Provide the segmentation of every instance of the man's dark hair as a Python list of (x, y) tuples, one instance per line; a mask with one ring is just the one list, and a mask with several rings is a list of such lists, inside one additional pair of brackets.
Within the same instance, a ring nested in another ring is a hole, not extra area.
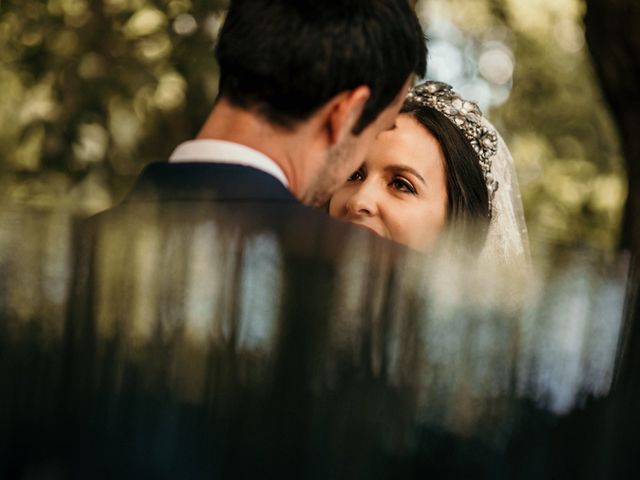
[(291, 128), (296, 122), (307, 118), (338, 93), (364, 85), (371, 89), (371, 95), (354, 130), (357, 134), (373, 121), (394, 99), (411, 72), (423, 77), (426, 70), (427, 47), (421, 27), (407, 0), (232, 0), (225, 22), (219, 35), (216, 54), (220, 69), (220, 95), (237, 107), (255, 110), (273, 123)]
[(489, 202), (489, 196), (478, 155), (464, 135), (445, 115), (435, 109), (406, 100), (400, 112), (411, 116), (433, 135), (441, 147), (445, 160), (446, 185), (448, 198), (447, 205), (447, 217), (449, 225), (463, 235), (469, 234), (474, 235), (473, 239), (477, 245), (478, 235), (486, 237), (490, 221)]

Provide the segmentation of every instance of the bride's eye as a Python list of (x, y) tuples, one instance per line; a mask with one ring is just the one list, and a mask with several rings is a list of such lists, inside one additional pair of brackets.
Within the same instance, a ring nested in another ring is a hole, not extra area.
[(400, 177), (395, 177), (391, 182), (391, 186), (398, 191), (412, 194), (416, 194), (416, 190), (410, 182), (405, 179)]
[(349, 178), (348, 181), (351, 182), (361, 181), (364, 180), (364, 174), (362, 170), (363, 169), (359, 169), (353, 173)]

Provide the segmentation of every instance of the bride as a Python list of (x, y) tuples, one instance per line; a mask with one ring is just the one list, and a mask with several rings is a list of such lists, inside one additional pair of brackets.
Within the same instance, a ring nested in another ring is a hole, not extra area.
[[(328, 208), (330, 215), (411, 248), (398, 269), (403, 273), (388, 284), (372, 275), (363, 245), (356, 242), (344, 255), (345, 265), (337, 291), (341, 293), (333, 303), (332, 343), (356, 357), (368, 345), (360, 339), (372, 339), (366, 356), (373, 371), (381, 371), (396, 384), (416, 393), (416, 417), (445, 431), (471, 436), (479, 433), (486, 424), (506, 425), (511, 412), (508, 400), (522, 346), (528, 344), (520, 332), (532, 330), (521, 319), (526, 306), (530, 267), (527, 235), (517, 179), (510, 151), (475, 103), (462, 99), (448, 84), (427, 81), (410, 89), (393, 129), (380, 133), (360, 166), (332, 196)], [(392, 311), (368, 305), (369, 298), (384, 298), (383, 291), (394, 300)], [(413, 256), (412, 250), (430, 254)], [(383, 288), (392, 284), (390, 295)]]
[(474, 244), (483, 250), (484, 256), (511, 262), (528, 258), (528, 241), (521, 200), (512, 158), (507, 147), (475, 103), (463, 99), (448, 85), (440, 82), (428, 81), (412, 88), (406, 98), (394, 128), (379, 135), (364, 162), (334, 194), (329, 204), (329, 213), (334, 217), (366, 228), (381, 236), (424, 252), (433, 250), (445, 230), (452, 231), (467, 244)]

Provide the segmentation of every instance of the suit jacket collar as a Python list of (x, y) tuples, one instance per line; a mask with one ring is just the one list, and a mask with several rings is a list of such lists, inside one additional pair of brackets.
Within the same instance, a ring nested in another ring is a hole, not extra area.
[(211, 139), (198, 139), (186, 141), (178, 145), (170, 157), (169, 162), (198, 162), (229, 163), (251, 167), (255, 168), (273, 176), (279, 180), (288, 188), (288, 182), (283, 170), (275, 161), (263, 153), (245, 145), (223, 140)]
[(140, 175), (129, 195), (125, 198), (124, 202), (147, 201), (255, 201), (299, 202), (284, 186), (277, 178), (254, 168), (235, 164), (215, 163), (175, 163), (157, 162), (147, 166)]

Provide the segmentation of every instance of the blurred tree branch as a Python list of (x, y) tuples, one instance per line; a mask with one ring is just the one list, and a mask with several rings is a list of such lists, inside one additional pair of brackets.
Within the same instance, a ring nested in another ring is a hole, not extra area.
[(640, 90), (637, 85), (640, 78), (640, 35), (636, 27), (640, 24), (640, 3), (636, 0), (586, 0), (587, 10), (585, 21), (587, 41), (602, 88), (603, 93), (611, 108), (613, 117), (618, 127), (628, 175), (628, 196), (624, 213), (620, 243), (621, 248), (630, 250), (636, 254), (640, 254), (640, 136), (637, 131), (640, 120)]
[(494, 17), (506, 26), (511, 26), (511, 23), (507, 6), (505, 4), (505, 0), (489, 0), (489, 7)]

